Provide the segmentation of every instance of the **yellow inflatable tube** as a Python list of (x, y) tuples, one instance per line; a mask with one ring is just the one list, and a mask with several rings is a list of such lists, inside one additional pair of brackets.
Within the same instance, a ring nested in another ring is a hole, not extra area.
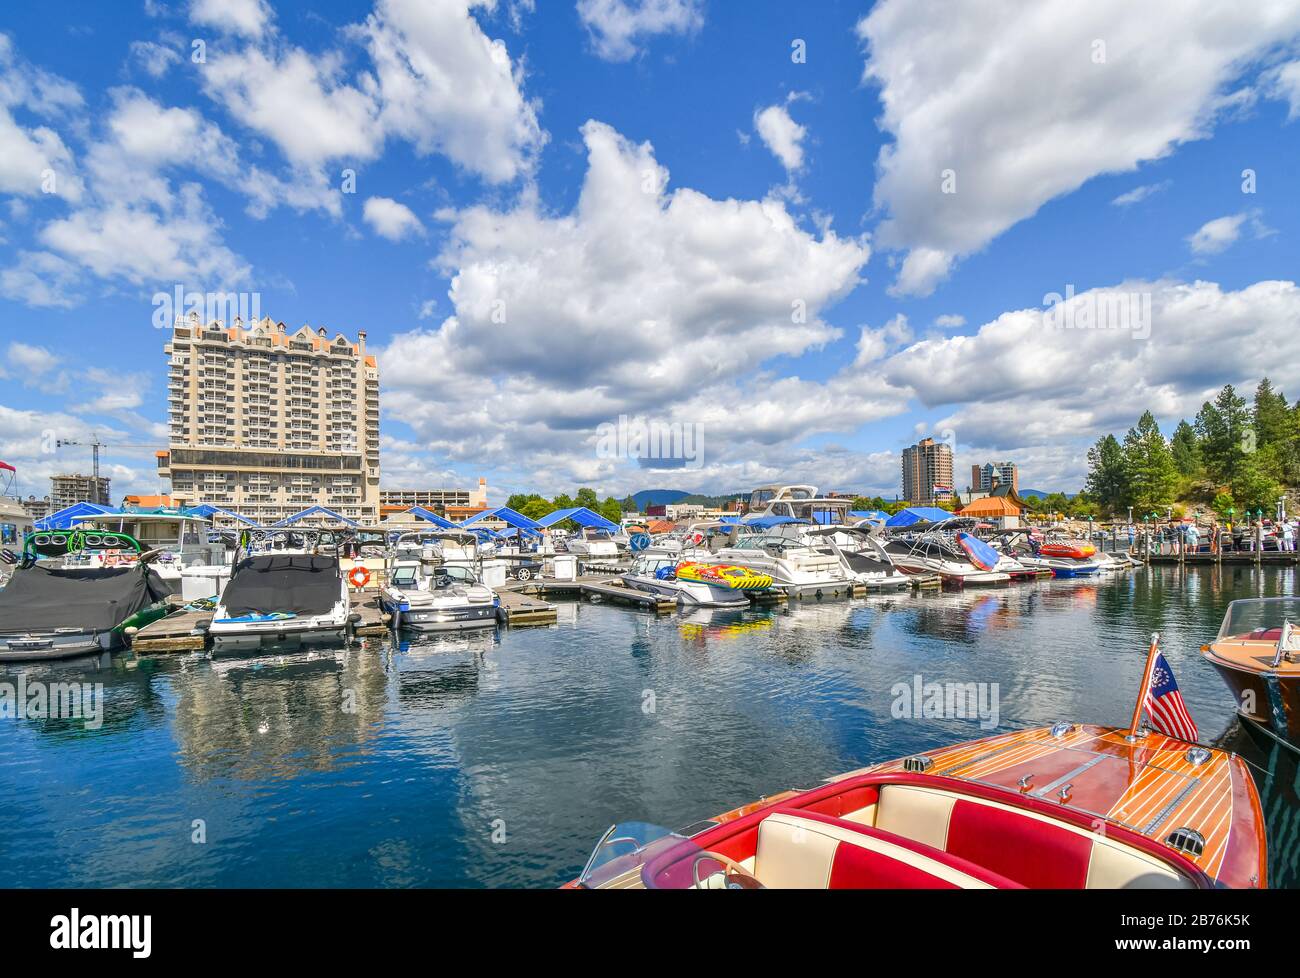
[(676, 572), (677, 579), (692, 581), (739, 590), (763, 590), (771, 587), (773, 583), (772, 577), (735, 565), (715, 565), (692, 562), (682, 562), (677, 565)]

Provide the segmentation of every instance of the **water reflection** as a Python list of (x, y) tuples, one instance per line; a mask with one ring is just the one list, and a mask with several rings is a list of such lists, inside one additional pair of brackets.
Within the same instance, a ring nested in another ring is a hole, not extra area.
[[(594, 839), (612, 822), (633, 816), (678, 826), (788, 787), (806, 787), (835, 772), (985, 734), (974, 720), (899, 719), (893, 716), (891, 688), (914, 680), (997, 684), (1001, 730), (1071, 720), (1123, 725), (1133, 705), (1150, 631), (1158, 631), (1202, 734), (1242, 753), (1256, 771), (1269, 824), (1274, 884), (1297, 881), (1297, 776), (1295, 756), (1238, 728), (1227, 689), (1197, 653), (1233, 597), (1294, 593), (1294, 569), (1165, 567), (1102, 580), (1041, 581), (1000, 588), (887, 595), (733, 611), (701, 609), (661, 618), (614, 606), (565, 603), (554, 627), (370, 640), (358, 647), (290, 654), (113, 658), (27, 668), (30, 680), (103, 682), (106, 718), (98, 731), (64, 720), (0, 720), (0, 885), (553, 885), (574, 875)], [(204, 820), (208, 842), (191, 843), (193, 820)], [(0, 681), (12, 681), (18, 669), (0, 668)]]

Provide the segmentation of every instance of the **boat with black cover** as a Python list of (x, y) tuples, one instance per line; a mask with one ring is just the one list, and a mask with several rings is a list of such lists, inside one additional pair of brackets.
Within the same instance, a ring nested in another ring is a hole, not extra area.
[(267, 645), (330, 643), (345, 642), (356, 617), (351, 614), (348, 589), (337, 555), (282, 551), (257, 554), (241, 558), (220, 597), (209, 631), (215, 650), (256, 648)]
[(30, 562), (15, 571), (8, 585), (0, 591), (0, 662), (21, 662), (66, 659), (117, 651), (125, 646), (124, 625), (130, 620), (140, 621), (142, 613), (165, 613), (168, 588), (147, 564), (106, 568), (61, 568)]

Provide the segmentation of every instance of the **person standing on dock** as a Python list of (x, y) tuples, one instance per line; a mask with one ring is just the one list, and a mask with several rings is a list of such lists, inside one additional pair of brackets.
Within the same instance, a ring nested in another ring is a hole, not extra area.
[(1295, 529), (1292, 522), (1287, 521), (1282, 523), (1281, 530), (1281, 550), (1289, 552), (1295, 552)]

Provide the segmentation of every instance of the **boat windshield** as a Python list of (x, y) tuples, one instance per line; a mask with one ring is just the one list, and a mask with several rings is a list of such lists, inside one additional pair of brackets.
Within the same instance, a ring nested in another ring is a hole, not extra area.
[(633, 569), (635, 573), (654, 576), (655, 572), (664, 567), (675, 568), (678, 561), (674, 558), (659, 556), (640, 556), (634, 562)]
[(625, 876), (630, 877), (629, 882), (639, 877), (643, 883), (642, 870), (647, 863), (679, 846), (690, 845), (686, 838), (663, 827), (641, 822), (625, 822), (611, 826), (596, 845), (578, 880), (579, 885), (595, 888), (605, 886)]
[(1231, 602), (1224, 617), (1218, 636), (1221, 639), (1249, 634), (1253, 632), (1279, 628), (1288, 620), (1294, 625), (1300, 626), (1300, 597), (1275, 597), (1267, 598), (1244, 599)]
[(757, 534), (748, 536), (742, 536), (732, 545), (734, 549), (755, 550), (763, 550), (769, 547), (787, 548), (798, 544), (792, 538), (775, 534)]

